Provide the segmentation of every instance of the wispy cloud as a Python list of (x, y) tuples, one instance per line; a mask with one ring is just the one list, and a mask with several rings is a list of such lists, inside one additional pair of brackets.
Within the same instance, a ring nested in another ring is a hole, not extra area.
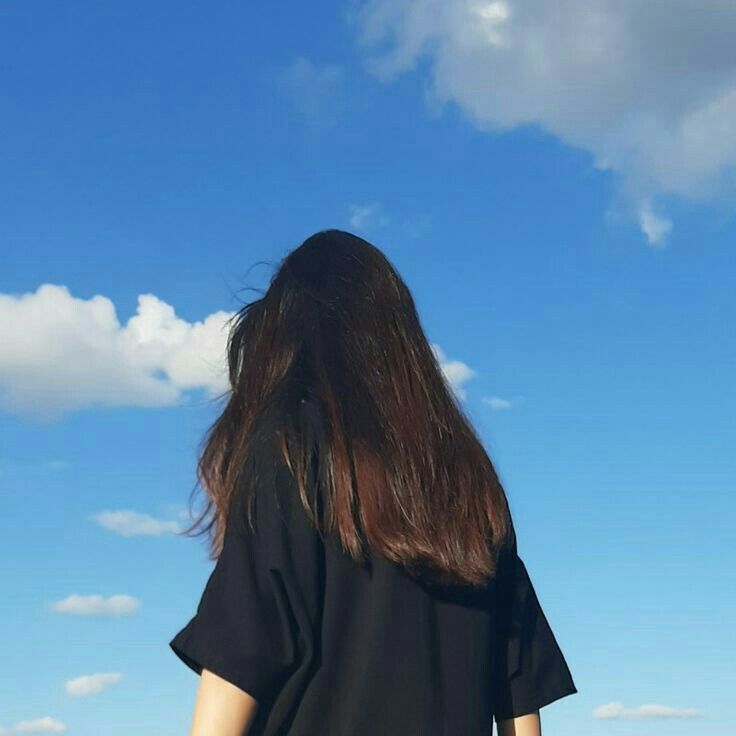
[(387, 223), (388, 219), (384, 211), (383, 205), (379, 202), (373, 202), (364, 204), (351, 204), (350, 209), (349, 226), (358, 231), (366, 231), (378, 228), (383, 226)]
[(545, 0), (423, 0), (367, 0), (352, 16), (369, 71), (385, 82), (426, 60), (431, 80), (427, 98), (433, 110), (454, 101), (479, 128), (496, 134), (533, 123), (574, 147), (590, 152), (594, 167), (615, 173), (621, 186), (618, 194), (628, 216), (636, 221), (652, 246), (662, 247), (671, 228), (665, 215), (651, 213), (653, 199), (668, 195), (699, 199), (733, 198), (733, 168), (736, 164), (736, 70), (732, 53), (736, 19), (735, 3), (703, 3), (696, 0), (673, 0), (663, 3), (562, 0), (551, 4)]
[(89, 518), (102, 527), (125, 537), (142, 536), (158, 536), (175, 533), (180, 530), (180, 525), (175, 521), (157, 519), (149, 515), (130, 510), (118, 510), (116, 511), (104, 511), (93, 515)]
[(47, 465), (50, 469), (55, 470), (65, 470), (71, 467), (71, 463), (69, 461), (58, 459), (48, 461)]
[(300, 56), (276, 74), (277, 85), (299, 112), (311, 122), (329, 126), (335, 123), (340, 91), (345, 77), (345, 70), (338, 64), (316, 64), (307, 58)]
[(678, 708), (656, 704), (644, 704), (631, 708), (627, 708), (620, 702), (612, 702), (595, 708), (592, 715), (598, 719), (685, 719), (701, 717), (702, 713), (694, 708)]
[(106, 689), (119, 682), (123, 676), (121, 673), (97, 673), (78, 677), (68, 680), (65, 684), (66, 692), (70, 695), (77, 697), (82, 697), (101, 692)]
[(136, 313), (123, 325), (118, 320), (115, 307), (109, 298), (99, 295), (86, 299), (74, 297), (65, 286), (43, 284), (35, 292), (16, 295), (0, 295), (0, 409), (41, 420), (55, 419), (67, 412), (96, 406), (166, 406), (180, 403), (189, 389), (201, 389), (214, 396), (227, 388), (226, 346), (226, 320), (232, 316), (231, 312), (218, 311), (197, 322), (189, 322), (177, 316), (173, 307), (152, 294), (139, 295)]
[(458, 397), (462, 400), (466, 400), (466, 392), (464, 386), (466, 382), (476, 375), (476, 372), (466, 364), (458, 360), (449, 360), (440, 346), (432, 342), (431, 347), (436, 356), (445, 377), (449, 385)]
[(508, 400), (497, 397), (483, 397), (482, 401), (490, 406), (494, 410), (498, 410), (507, 409), (512, 406), (512, 402)]
[(17, 733), (62, 733), (67, 731), (67, 726), (62, 722), (49, 716), (47, 716), (32, 720), (20, 721), (13, 726), (13, 731)]
[(651, 206), (648, 202), (643, 204), (640, 209), (639, 218), (640, 226), (642, 231), (646, 236), (649, 243), (654, 246), (661, 247), (664, 243), (672, 228), (672, 223), (668, 220), (658, 215), (652, 211)]
[(140, 601), (132, 596), (120, 594), (107, 597), (98, 594), (86, 595), (73, 594), (52, 604), (52, 609), (57, 612), (74, 615), (106, 615), (111, 616), (134, 614), (140, 607)]

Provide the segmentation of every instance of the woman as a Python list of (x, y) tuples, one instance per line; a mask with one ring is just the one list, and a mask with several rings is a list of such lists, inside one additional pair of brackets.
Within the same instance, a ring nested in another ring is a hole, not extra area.
[(539, 708), (577, 691), (517, 549), (509, 505), (489, 457), (446, 384), (436, 358), (422, 330), (410, 292), (384, 255), (367, 241), (341, 230), (316, 232), (283, 259), (265, 295), (239, 310), (228, 338), (230, 388), (223, 413), (210, 428), (198, 465), (198, 478), (206, 492), (207, 508), (188, 533), (214, 509), (208, 525), (215, 563), (193, 619), (170, 640), (171, 649), (200, 677), (190, 736), (488, 736), (494, 719), (502, 736), (540, 736)]

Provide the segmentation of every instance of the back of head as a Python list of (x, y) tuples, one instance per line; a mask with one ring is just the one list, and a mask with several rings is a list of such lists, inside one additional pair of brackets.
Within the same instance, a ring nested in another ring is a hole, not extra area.
[[(249, 493), (242, 472), (252, 430), (263, 417), (275, 418), (284, 454), (298, 479), (306, 511), (323, 534), (335, 534), (344, 550), (359, 563), (378, 552), (431, 582), (482, 585), (494, 574), (497, 553), (511, 532), (507, 501), (489, 456), (448, 386), (436, 356), (423, 331), (411, 293), (386, 256), (372, 244), (351, 233), (333, 229), (316, 232), (282, 259), (265, 294), (244, 306), (234, 317), (227, 345), (231, 389), (225, 409), (211, 427), (198, 466), (200, 480), (215, 511), (213, 549), (218, 549), (231, 500), (238, 490)], [(317, 481), (319, 494), (307, 493), (310, 484)]]

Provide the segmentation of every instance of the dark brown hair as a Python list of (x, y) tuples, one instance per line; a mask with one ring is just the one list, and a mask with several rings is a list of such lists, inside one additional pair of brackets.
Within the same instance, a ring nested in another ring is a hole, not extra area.
[[(322, 535), (335, 534), (345, 552), (361, 564), (372, 549), (426, 579), (444, 583), (481, 585), (494, 575), (498, 551), (512, 531), (506, 496), (489, 457), (449, 386), (422, 328), (411, 293), (383, 252), (365, 240), (345, 231), (330, 229), (316, 232), (282, 259), (264, 295), (244, 305), (233, 317), (228, 342), (229, 389), (225, 408), (208, 430), (197, 466), (198, 481), (206, 492), (207, 507), (188, 534), (214, 509), (214, 516), (199, 532), (210, 530), (211, 557), (218, 557), (231, 502), (238, 488), (248, 493), (243, 475), (253, 430), (262, 415), (277, 416), (284, 429), (280, 443), (285, 459), (297, 479), (303, 508)], [(314, 446), (318, 448), (319, 510), (312, 505), (306, 488)], [(312, 439), (304, 428), (304, 405), (316, 407), (321, 420), (312, 426)]]

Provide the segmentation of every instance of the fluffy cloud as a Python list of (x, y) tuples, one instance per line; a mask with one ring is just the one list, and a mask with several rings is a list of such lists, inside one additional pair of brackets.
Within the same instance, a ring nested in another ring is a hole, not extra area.
[[(114, 304), (106, 297), (97, 295), (87, 300), (73, 297), (65, 287), (45, 283), (34, 292), (18, 296), (0, 295), (0, 409), (44, 420), (57, 418), (66, 412), (99, 405), (118, 406), (168, 406), (182, 401), (185, 391), (199, 388), (214, 396), (228, 389), (226, 354), (227, 322), (235, 313), (218, 311), (197, 322), (191, 323), (177, 317), (173, 307), (151, 294), (139, 295), (137, 313), (123, 325), (118, 321)], [(175, 524), (126, 510), (101, 513), (96, 519), (98, 523), (121, 534), (155, 534), (175, 531)], [(461, 361), (448, 361), (439, 346), (433, 345), (449, 382), (461, 398), (465, 398), (463, 384), (475, 373)]]
[(86, 675), (68, 680), (65, 684), (65, 688), (68, 694), (73, 696), (80, 697), (98, 693), (119, 682), (122, 678), (122, 673), (94, 673), (96, 674)]
[(132, 596), (119, 594), (110, 596), (106, 598), (98, 594), (86, 595), (79, 595), (73, 594), (52, 604), (52, 609), (56, 612), (75, 615), (126, 615), (136, 612), (140, 607), (140, 602)]
[(226, 321), (233, 313), (218, 311), (197, 322), (190, 323), (176, 315), (173, 307), (151, 294), (139, 295), (136, 314), (123, 325), (118, 321), (114, 304), (109, 298), (99, 295), (86, 299), (76, 298), (63, 286), (43, 284), (34, 292), (17, 296), (0, 294), (0, 409), (44, 420), (56, 418), (65, 412), (100, 405), (168, 406), (180, 402), (185, 391), (202, 388), (212, 396), (228, 388), (225, 357)]
[(126, 537), (139, 536), (159, 536), (178, 532), (180, 528), (178, 522), (157, 519), (148, 515), (129, 510), (120, 510), (116, 511), (106, 511), (93, 515), (90, 519), (104, 528)]
[(68, 729), (63, 722), (48, 716), (32, 720), (19, 722), (12, 728), (15, 733), (63, 733)]
[(653, 210), (655, 197), (667, 194), (703, 199), (734, 194), (736, 158), (736, 63), (732, 44), (736, 31), (736, 3), (681, 0), (655, 4), (638, 0), (561, 0), (551, 3), (539, 0), (368, 0), (355, 15), (359, 43), (368, 53), (377, 48), (376, 55), (367, 57), (368, 68), (385, 81), (427, 59), (431, 77), (430, 98), (434, 105), (454, 101), (481, 129), (499, 132), (534, 123), (569, 144), (591, 152), (596, 167), (620, 174), (622, 201), (632, 210), (649, 242), (660, 246), (669, 231), (667, 219)]
[(593, 712), (594, 717), (600, 719), (656, 719), (671, 718), (678, 719), (699, 717), (703, 714), (695, 709), (689, 708), (685, 709), (655, 704), (645, 704), (632, 708), (626, 708), (621, 702), (613, 702), (598, 707)]

